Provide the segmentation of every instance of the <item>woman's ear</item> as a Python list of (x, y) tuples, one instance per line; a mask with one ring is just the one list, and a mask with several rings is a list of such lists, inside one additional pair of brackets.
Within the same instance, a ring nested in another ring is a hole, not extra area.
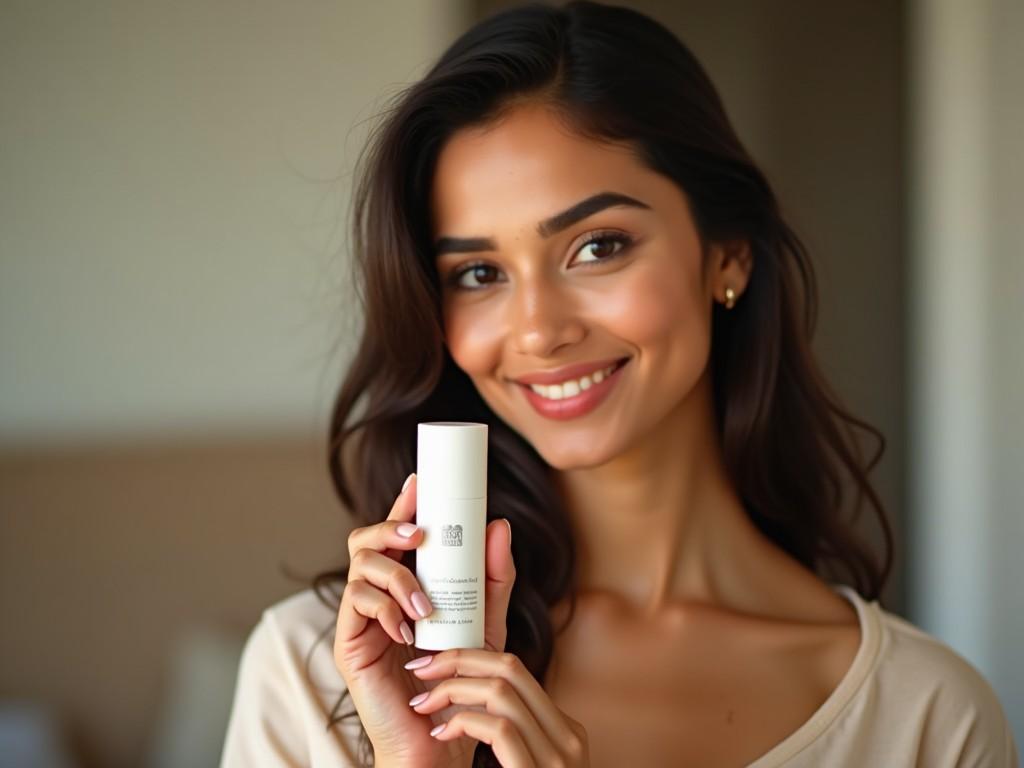
[(745, 239), (739, 239), (713, 245), (712, 260), (711, 290), (717, 300), (724, 302), (726, 288), (731, 288), (737, 298), (745, 291), (753, 266), (753, 256), (749, 241)]

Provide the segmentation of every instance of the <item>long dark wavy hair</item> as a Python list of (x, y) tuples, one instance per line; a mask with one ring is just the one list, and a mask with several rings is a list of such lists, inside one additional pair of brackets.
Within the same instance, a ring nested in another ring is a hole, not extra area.
[[(454, 41), (422, 79), (406, 87), (389, 103), (358, 163), (351, 232), (356, 294), (365, 320), (358, 349), (337, 394), (329, 427), (328, 466), (338, 496), (360, 526), (383, 521), (404, 478), (414, 470), (417, 422), (458, 419), (489, 424), (488, 519), (508, 518), (516, 532), (512, 544), (517, 575), (507, 614), (507, 646), (543, 685), (557, 633), (548, 612), (564, 596), (575, 610), (575, 543), (549, 466), (534, 448), (492, 412), (444, 346), (440, 286), (432, 251), (429, 193), (439, 151), (459, 128), (487, 125), (524, 102), (545, 105), (583, 138), (629, 143), (641, 163), (676, 183), (689, 199), (702, 245), (739, 239), (749, 240), (754, 265), (746, 291), (732, 310), (713, 304), (711, 355), (716, 422), (727, 470), (750, 519), (772, 541), (818, 575), (843, 573), (864, 598), (878, 599), (891, 567), (893, 539), (886, 513), (867, 476), (886, 448), (882, 433), (844, 410), (814, 361), (810, 345), (817, 316), (817, 288), (806, 246), (783, 220), (773, 190), (736, 135), (713, 84), (690, 50), (665, 27), (635, 10), (581, 0), (558, 6), (533, 1), (484, 18)], [(866, 499), (877, 516), (886, 544), (881, 564), (844, 515), (844, 476), (855, 487), (854, 520)], [(312, 588), (336, 614), (348, 572), (347, 566), (315, 575)], [(878, 451), (866, 462), (855, 428), (875, 436)], [(478, 744), (473, 766), (498, 765), (489, 744)], [(340, 713), (344, 692), (325, 723), (328, 729), (357, 712)], [(414, 551), (408, 551), (400, 561), (414, 571)], [(372, 758), (364, 730), (361, 753)]]

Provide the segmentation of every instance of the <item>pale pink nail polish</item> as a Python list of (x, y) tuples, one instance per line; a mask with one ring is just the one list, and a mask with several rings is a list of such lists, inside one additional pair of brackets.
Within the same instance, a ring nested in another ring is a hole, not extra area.
[(430, 693), (427, 692), (423, 692), (414, 697), (409, 701), (409, 705), (413, 707), (421, 703), (427, 699)]
[(411, 660), (403, 666), (407, 669), (415, 669), (426, 666), (433, 659), (433, 655), (428, 655)]
[(431, 610), (431, 605), (426, 595), (419, 591), (417, 591), (411, 594), (411, 601), (415, 609), (419, 614), (423, 618), (427, 617)]
[(442, 723), (430, 731), (430, 736), (436, 736), (444, 730), (447, 724), (448, 723)]
[(407, 644), (412, 644), (414, 641), (414, 635), (412, 631), (407, 622), (403, 621), (400, 625), (400, 632), (404, 639)]

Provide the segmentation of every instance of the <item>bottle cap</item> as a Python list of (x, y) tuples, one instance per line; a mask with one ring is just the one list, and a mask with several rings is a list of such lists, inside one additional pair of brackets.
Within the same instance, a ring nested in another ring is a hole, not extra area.
[(486, 492), (488, 424), (473, 422), (422, 422), (418, 424), (417, 447), (417, 492), (449, 498), (485, 498)]

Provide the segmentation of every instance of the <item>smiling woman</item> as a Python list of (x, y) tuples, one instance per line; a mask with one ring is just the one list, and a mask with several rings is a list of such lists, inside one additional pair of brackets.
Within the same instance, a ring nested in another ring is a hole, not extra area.
[[(729, 289), (742, 296), (753, 265), (749, 246), (744, 242), (702, 244), (684, 189), (648, 165), (624, 142), (597, 141), (569, 130), (550, 104), (523, 104), (482, 127), (464, 128), (445, 143), (436, 165), (431, 198), (446, 345), (457, 367), (468, 375), (492, 412), (526, 438), (551, 466), (561, 469), (602, 465), (640, 441), (650, 453), (663, 436), (675, 436), (660, 449), (690, 451), (698, 446), (669, 445), (689, 430), (682, 427), (711, 417), (710, 376), (697, 384), (708, 367), (713, 300)], [(594, 474), (584, 484), (581, 473), (567, 472), (579, 485), (594, 488)], [(467, 289), (461, 275), (472, 275), (478, 284)], [(700, 442), (706, 442), (712, 430), (709, 421)], [(491, 235), (472, 234), (484, 226)]]
[[(366, 154), (354, 208), (356, 278), (367, 316), (360, 346), (338, 394), (330, 429), (329, 466), (340, 498), (361, 522), (348, 541), (350, 565), (319, 575), (311, 589), (267, 610), (244, 655), (223, 764), (360, 765), (359, 744), (381, 766), (622, 766), (1015, 765), (1016, 747), (988, 681), (950, 648), (879, 606), (892, 558), (889, 523), (867, 476), (885, 448), (881, 433), (842, 409), (811, 354), (817, 292), (810, 256), (781, 216), (772, 189), (733, 131), (715, 89), (690, 51), (663, 27), (636, 11), (579, 0), (560, 7), (531, 3), (496, 14), (466, 32), (389, 110)], [(484, 649), (454, 649), (412, 660), (407, 621), (430, 613), (430, 597), (414, 578), (416, 426), (423, 421), (477, 421), (490, 425)], [(873, 553), (842, 514), (850, 485), (877, 516), (886, 544)], [(865, 461), (856, 428), (879, 439), (879, 451)]]

